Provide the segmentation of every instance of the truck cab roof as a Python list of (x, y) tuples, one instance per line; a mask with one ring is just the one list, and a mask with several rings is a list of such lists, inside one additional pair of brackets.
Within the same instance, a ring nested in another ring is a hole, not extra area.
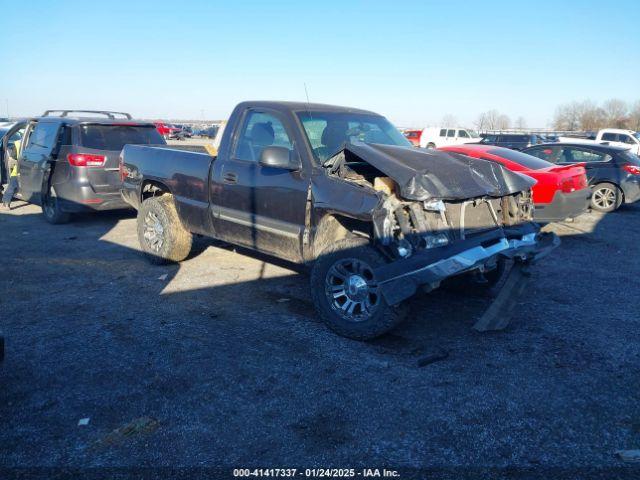
[(348, 107), (314, 103), (283, 101), (246, 101), (239, 104), (236, 108), (266, 108), (283, 112), (293, 112), (310, 110), (328, 112), (344, 112), (366, 114), (380, 116), (380, 115), (374, 112), (366, 110)]

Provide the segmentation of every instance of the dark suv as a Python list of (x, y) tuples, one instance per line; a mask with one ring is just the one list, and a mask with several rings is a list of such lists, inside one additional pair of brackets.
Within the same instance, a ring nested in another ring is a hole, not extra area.
[(541, 136), (532, 134), (486, 134), (479, 143), (486, 145), (493, 145), (507, 148), (515, 150), (521, 150), (528, 147), (542, 143), (544, 140)]
[(19, 175), (19, 198), (40, 205), (46, 220), (55, 224), (67, 222), (71, 213), (86, 211), (129, 208), (120, 196), (119, 155), (125, 144), (162, 145), (167, 144), (152, 123), (133, 121), (129, 114), (117, 112), (97, 111), (62, 111), (46, 111), (42, 116), (28, 121), (18, 161)]

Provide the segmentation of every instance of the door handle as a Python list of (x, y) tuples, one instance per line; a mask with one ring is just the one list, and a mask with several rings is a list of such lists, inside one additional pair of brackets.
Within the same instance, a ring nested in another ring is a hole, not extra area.
[(236, 184), (238, 180), (237, 176), (234, 172), (229, 172), (224, 174), (223, 179), (224, 183), (231, 184)]

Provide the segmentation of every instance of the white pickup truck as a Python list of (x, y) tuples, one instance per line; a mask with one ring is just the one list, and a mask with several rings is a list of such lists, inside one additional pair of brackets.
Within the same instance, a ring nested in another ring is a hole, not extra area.
[(599, 130), (594, 140), (580, 139), (569, 137), (559, 137), (560, 142), (598, 143), (629, 148), (631, 153), (638, 155), (640, 155), (640, 132), (636, 132), (632, 130), (607, 128)]

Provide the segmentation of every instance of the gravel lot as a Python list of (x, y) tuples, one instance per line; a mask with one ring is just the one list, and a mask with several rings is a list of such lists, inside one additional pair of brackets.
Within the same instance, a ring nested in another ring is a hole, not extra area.
[[(627, 207), (607, 216), (590, 213), (571, 223), (549, 226), (564, 238), (562, 246), (535, 269), (529, 290), (510, 326), (504, 332), (479, 334), (469, 328), (487, 305), (486, 298), (444, 289), (411, 301), (411, 319), (391, 335), (366, 344), (334, 336), (313, 314), (305, 269), (202, 239), (191, 258), (177, 266), (152, 267), (138, 252), (134, 212), (79, 216), (69, 225), (53, 226), (43, 222), (39, 208), (16, 201), (14, 211), (0, 214), (0, 250), (5, 258), (0, 281), (1, 327), (6, 337), (6, 358), (0, 370), (0, 467), (221, 467), (228, 476), (234, 467), (390, 467), (407, 469), (404, 478), (421, 478), (418, 468), (431, 468), (457, 478), (483, 467), (487, 476), (503, 474), (513, 468), (547, 472), (543, 478), (638, 477), (640, 470), (615, 458), (616, 449), (640, 449), (640, 321), (638, 317), (640, 206)], [(419, 359), (442, 350), (450, 352), (447, 359), (420, 368)], [(85, 417), (89, 425), (77, 425)]]

